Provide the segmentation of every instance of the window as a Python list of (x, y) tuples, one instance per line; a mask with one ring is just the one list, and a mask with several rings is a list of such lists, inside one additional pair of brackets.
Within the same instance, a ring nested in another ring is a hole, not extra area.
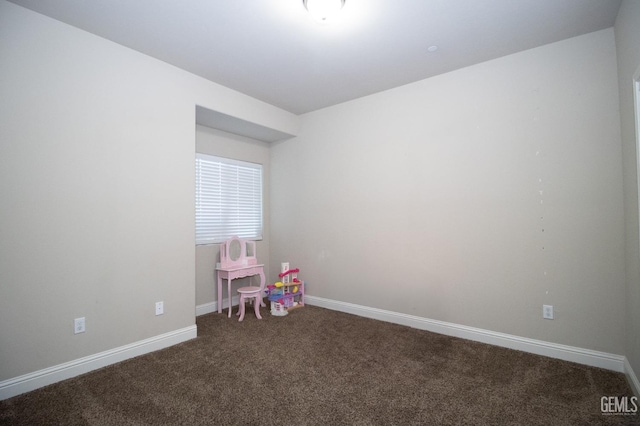
[(263, 224), (262, 219), (262, 165), (197, 153), (196, 158), (196, 245), (219, 243), (226, 240), (233, 236), (237, 236), (244, 239), (257, 240), (262, 239)]

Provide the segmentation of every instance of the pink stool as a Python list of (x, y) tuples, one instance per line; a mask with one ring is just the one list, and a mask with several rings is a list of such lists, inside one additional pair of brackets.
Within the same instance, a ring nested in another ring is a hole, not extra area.
[(248, 299), (254, 298), (254, 310), (257, 318), (262, 319), (259, 311), (261, 303), (263, 305), (262, 294), (262, 287), (253, 287), (242, 287), (237, 290), (240, 295), (239, 306), (239, 321), (243, 321), (245, 314), (245, 301)]

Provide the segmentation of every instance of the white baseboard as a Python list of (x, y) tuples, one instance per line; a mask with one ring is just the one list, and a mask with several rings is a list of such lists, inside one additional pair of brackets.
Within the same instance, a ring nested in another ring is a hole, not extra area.
[(313, 296), (305, 295), (305, 303), (312, 305), (374, 319), (408, 326), (414, 328), (485, 343), (493, 345), (564, 360), (624, 373), (630, 370), (624, 356), (526, 338), (507, 334), (430, 319), (348, 303)]
[(630, 386), (636, 396), (640, 398), (640, 382), (637, 377), (626, 357), (625, 356), (625, 360), (624, 364), (625, 368), (625, 373)]
[[(217, 302), (212, 302), (203, 304), (196, 306), (196, 316), (199, 316), (211, 313), (217, 312), (217, 308), (218, 306)], [(232, 296), (232, 306), (237, 306), (239, 303), (239, 296)], [(223, 310), (228, 308), (228, 299), (223, 299)]]
[[(306, 295), (305, 303), (325, 308), (438, 333), (564, 360), (625, 373), (635, 395), (640, 397), (640, 383), (626, 357), (602, 352), (552, 343), (450, 323), (328, 299)], [(197, 337), (197, 327), (193, 325), (182, 329), (160, 335), (117, 348), (17, 377), (0, 382), (0, 400), (6, 399), (122, 361), (171, 346)], [(217, 303), (214, 302), (196, 306), (196, 315), (203, 315), (208, 313), (217, 312)], [(232, 299), (232, 305), (238, 305), (237, 296)], [(224, 303), (222, 307), (227, 308), (229, 303)]]
[(4, 400), (51, 384), (77, 376), (109, 365), (165, 348), (197, 337), (197, 325), (187, 327), (106, 351), (61, 364), (0, 382), (0, 400)]

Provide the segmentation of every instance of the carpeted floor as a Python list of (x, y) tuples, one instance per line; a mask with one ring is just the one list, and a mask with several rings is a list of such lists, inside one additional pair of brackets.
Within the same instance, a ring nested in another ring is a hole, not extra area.
[(167, 349), (133, 359), (0, 402), (0, 424), (15, 425), (438, 425), (579, 425), (640, 424), (639, 416), (602, 415), (601, 396), (633, 396), (622, 374), (441, 335), (306, 305), (284, 317), (273, 317), (263, 308), (263, 321), (258, 321), (250, 310), (242, 324), (217, 313), (197, 318), (198, 338)]

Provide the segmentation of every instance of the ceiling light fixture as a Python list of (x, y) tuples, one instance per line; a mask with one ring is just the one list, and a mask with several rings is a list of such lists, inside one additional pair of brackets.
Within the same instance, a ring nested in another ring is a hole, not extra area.
[(345, 4), (345, 0), (302, 0), (305, 7), (315, 20), (321, 23), (326, 23), (333, 19), (340, 11)]

